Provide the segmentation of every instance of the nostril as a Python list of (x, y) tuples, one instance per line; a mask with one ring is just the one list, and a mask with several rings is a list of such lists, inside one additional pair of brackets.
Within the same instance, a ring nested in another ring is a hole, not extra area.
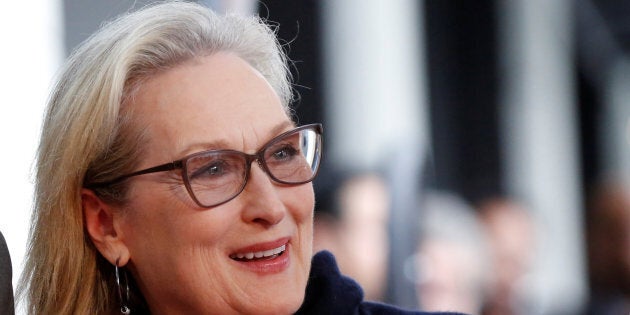
[(271, 221), (267, 219), (263, 218), (257, 218), (252, 221), (252, 222), (260, 225), (267, 226), (272, 226), (278, 223), (276, 222), (278, 221)]
[(267, 228), (278, 224), (282, 221), (285, 216), (284, 210), (276, 207), (270, 208), (257, 207), (257, 208), (244, 209), (244, 219), (247, 221)]

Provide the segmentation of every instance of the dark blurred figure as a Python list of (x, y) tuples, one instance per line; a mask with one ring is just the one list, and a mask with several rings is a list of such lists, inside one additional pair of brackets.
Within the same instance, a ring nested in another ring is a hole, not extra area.
[(314, 229), (314, 252), (325, 249), (332, 252), (335, 256), (341, 271), (355, 280), (362, 286), (366, 300), (377, 301), (383, 301), (386, 284), (387, 258), (389, 247), (387, 230), (389, 214), (389, 192), (383, 179), (379, 174), (368, 172), (353, 172), (349, 173), (320, 174), (328, 190), (324, 191), (318, 189), (319, 182), (315, 183), (317, 200), (316, 205)]
[(489, 280), (488, 294), (483, 306), (481, 314), (486, 315), (521, 315), (532, 314), (533, 306), (528, 278), (532, 268), (535, 247), (534, 230), (534, 223), (529, 211), (517, 202), (508, 198), (498, 197), (488, 199), (478, 204), (478, 213), (487, 237), (491, 271), (493, 271)]
[(4, 237), (0, 231), (0, 315), (5, 315), (14, 314), (14, 302), (13, 298), (12, 277), (12, 266), (8, 249)]
[(586, 219), (588, 266), (591, 295), (589, 303), (585, 314), (592, 315), (607, 315), (630, 314), (630, 186), (612, 182), (606, 182), (596, 189), (589, 203), (590, 208), (587, 212)]

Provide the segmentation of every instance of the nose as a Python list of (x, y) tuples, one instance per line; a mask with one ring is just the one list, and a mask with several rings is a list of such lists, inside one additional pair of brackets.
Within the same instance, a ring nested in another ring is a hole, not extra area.
[(283, 219), (286, 214), (285, 206), (279, 193), (279, 187), (273, 183), (271, 178), (263, 171), (258, 163), (252, 163), (248, 181), (241, 195), (243, 202), (242, 216), (244, 221), (261, 224), (267, 226), (272, 226), (279, 223)]

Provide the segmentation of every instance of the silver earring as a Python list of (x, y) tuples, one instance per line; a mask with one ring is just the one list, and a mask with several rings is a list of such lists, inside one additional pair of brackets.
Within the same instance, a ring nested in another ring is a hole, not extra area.
[(124, 276), (125, 288), (125, 293), (123, 296), (123, 290), (121, 286), (120, 276), (119, 269), (119, 257), (116, 261), (115, 269), (115, 273), (116, 281), (118, 292), (120, 304), (120, 312), (125, 315), (130, 315), (130, 309), (127, 304), (129, 300), (129, 284), (127, 276), (127, 273), (123, 271)]

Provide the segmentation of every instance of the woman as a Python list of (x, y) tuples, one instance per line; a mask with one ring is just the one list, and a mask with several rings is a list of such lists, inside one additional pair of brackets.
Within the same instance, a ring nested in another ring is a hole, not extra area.
[[(321, 125), (295, 126), (288, 106), (292, 97), (286, 60), (272, 30), (257, 18), (220, 17), (201, 6), (178, 1), (152, 6), (112, 21), (80, 46), (68, 60), (48, 105), (37, 162), (36, 201), (28, 257), (21, 290), (31, 314), (109, 314), (113, 313), (192, 314), (269, 314), (314, 313), (331, 304), (322, 293), (335, 291), (326, 284), (341, 283), (353, 294), (352, 310), (386, 310), (390, 307), (362, 303), (359, 289), (353, 282), (338, 275), (331, 256), (325, 253), (315, 259), (311, 276), (312, 234), (314, 197), (311, 182), (317, 172), (321, 153)], [(349, 299), (342, 299), (343, 308), (351, 304)]]

